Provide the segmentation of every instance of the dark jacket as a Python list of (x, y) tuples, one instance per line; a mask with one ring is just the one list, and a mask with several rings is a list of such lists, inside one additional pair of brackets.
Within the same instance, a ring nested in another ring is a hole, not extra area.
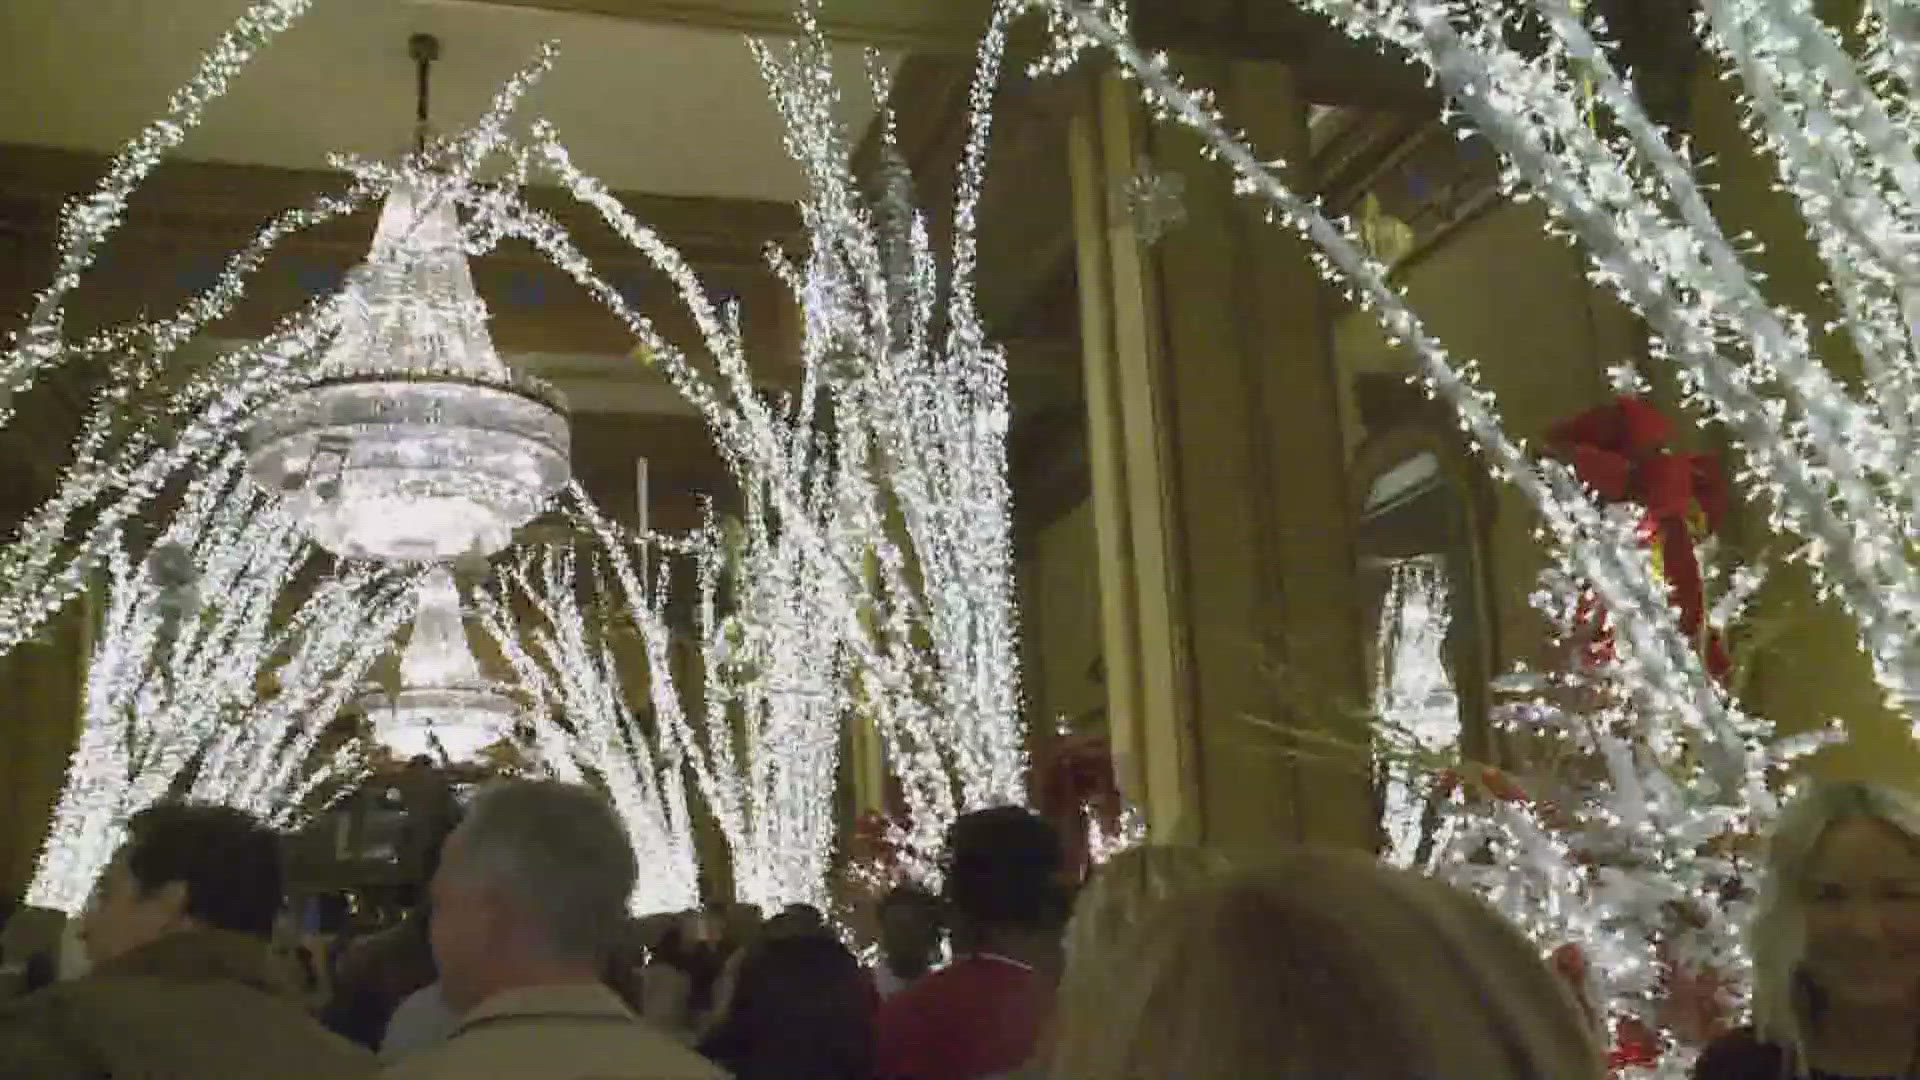
[(371, 1050), (380, 1047), (387, 1024), (402, 1001), (439, 978), (429, 942), (428, 923), (424, 908), (409, 913), (400, 923), (353, 943), (341, 960), (333, 981), (333, 995), (321, 1017), (327, 1028)]
[(371, 1054), (324, 1029), (288, 994), (266, 941), (224, 930), (175, 933), (99, 966), (91, 974), (0, 1006), (0, 1077), (6, 1080), (86, 1078), (157, 1080), (321, 1080), (367, 1075), (376, 1064)]

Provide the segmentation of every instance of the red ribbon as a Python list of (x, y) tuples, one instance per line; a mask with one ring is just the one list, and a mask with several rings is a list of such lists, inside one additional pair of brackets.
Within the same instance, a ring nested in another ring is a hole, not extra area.
[[(1727, 513), (1728, 495), (1717, 456), (1669, 451), (1673, 425), (1661, 412), (1637, 398), (1622, 396), (1610, 404), (1585, 412), (1548, 430), (1547, 442), (1567, 456), (1580, 479), (1606, 501), (1634, 503), (1645, 509), (1643, 531), (1649, 541), (1659, 538), (1663, 570), (1684, 631), (1699, 639), (1705, 614), (1704, 586), (1689, 520), (1696, 506), (1704, 518), (1708, 534), (1718, 530)], [(1724, 676), (1731, 664), (1718, 635), (1707, 634), (1707, 665), (1716, 677)]]

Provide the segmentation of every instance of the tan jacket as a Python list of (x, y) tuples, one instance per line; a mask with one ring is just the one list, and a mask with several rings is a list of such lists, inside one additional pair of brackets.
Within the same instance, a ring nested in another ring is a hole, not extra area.
[(381, 1080), (726, 1080), (726, 1073), (632, 1014), (616, 994), (599, 984), (526, 988), (496, 994), (468, 1013), (447, 1042), (398, 1060), (380, 1073)]
[(226, 931), (197, 931), (170, 935), (99, 966), (89, 975), (0, 1006), (0, 1077), (6, 1080), (114, 1077), (144, 1080), (332, 1080), (370, 1075), (376, 1063), (370, 1053), (326, 1031), (298, 1005), (275, 975), (274, 961), (266, 941)]

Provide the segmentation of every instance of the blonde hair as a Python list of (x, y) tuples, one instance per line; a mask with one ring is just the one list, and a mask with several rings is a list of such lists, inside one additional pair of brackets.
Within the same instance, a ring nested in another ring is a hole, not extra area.
[(1160, 906), (1082, 974), (1106, 987), (1105, 999), (1065, 998), (1056, 1017), (1050, 1075), (1061, 1080), (1139, 1080), (1177, 1075), (1185, 1080), (1236, 1080), (1256, 1076), (1337, 1076), (1378, 1080), (1406, 1077), (1474, 1077), (1478, 1080), (1598, 1080), (1604, 1071), (1590, 1032), (1563, 982), (1548, 971), (1537, 950), (1483, 904), (1448, 887), (1347, 852), (1299, 852), (1203, 884)]
[(1228, 862), (1216, 852), (1193, 846), (1143, 845), (1121, 852), (1099, 867), (1076, 898), (1063, 941), (1065, 963), (1055, 997), (1056, 1011), (1075, 1009), (1097, 1010), (1112, 994), (1100, 972), (1104, 959), (1162, 900), (1225, 873)]
[(1221, 855), (1200, 847), (1168, 845), (1143, 845), (1123, 851), (1098, 868), (1075, 902), (1064, 940), (1069, 969), (1077, 956), (1095, 957), (1108, 950), (1156, 904), (1170, 894), (1195, 885), (1225, 871), (1227, 863)]
[(1806, 947), (1805, 911), (1808, 874), (1822, 841), (1835, 825), (1854, 818), (1868, 818), (1884, 823), (1920, 850), (1920, 801), (1906, 791), (1880, 784), (1857, 781), (1826, 781), (1813, 784), (1783, 810), (1767, 843), (1766, 868), (1750, 928), (1749, 945), (1753, 960), (1752, 1007), (1757, 1036), (1786, 1050), (1790, 1069), (1803, 1070), (1819, 992), (1801, 969)]

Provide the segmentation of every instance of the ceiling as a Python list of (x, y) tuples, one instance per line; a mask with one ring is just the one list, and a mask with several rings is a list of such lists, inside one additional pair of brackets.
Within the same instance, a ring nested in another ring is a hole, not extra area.
[[(405, 149), (411, 134), (414, 76), (406, 39), (421, 30), (441, 37), (443, 52), (433, 74), (433, 114), (442, 129), (463, 126), (480, 114), (497, 88), (549, 39), (560, 43), (559, 62), (522, 108), (522, 120), (544, 117), (555, 123), (578, 164), (617, 191), (787, 201), (802, 195), (802, 178), (783, 150), (780, 123), (741, 36), (706, 28), (446, 0), (320, 0), (245, 69), (176, 154), (189, 160), (321, 169), (330, 151), (389, 157)], [(87, 0), (83, 17), (72, 0), (5, 0), (0, 13), (0, 142), (97, 151), (115, 150), (161, 112), (170, 93), (188, 80), (201, 56), (248, 5), (248, 0)], [(850, 46), (839, 54), (844, 119), (856, 140), (874, 110), (860, 51)]]

